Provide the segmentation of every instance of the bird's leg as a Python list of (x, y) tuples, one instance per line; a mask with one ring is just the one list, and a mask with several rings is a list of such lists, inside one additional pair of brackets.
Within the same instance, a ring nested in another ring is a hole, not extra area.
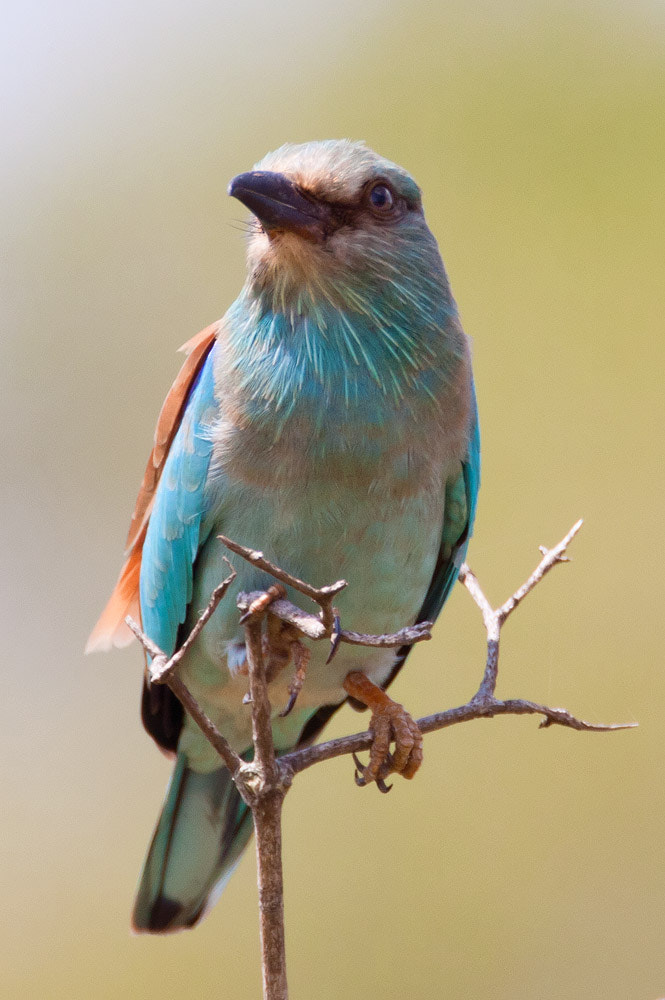
[[(347, 694), (368, 707), (372, 712), (370, 728), (373, 734), (369, 764), (361, 770), (356, 780), (361, 787), (375, 780), (381, 789), (386, 777), (391, 773), (396, 772), (409, 779), (413, 777), (421, 765), (423, 757), (423, 737), (417, 724), (401, 705), (395, 702), (379, 687), (369, 680), (365, 674), (359, 671), (352, 671), (345, 678), (343, 686)], [(389, 750), (392, 740), (395, 744), (394, 754), (390, 754)]]
[[(266, 680), (269, 685), (293, 659), (294, 673), (289, 689), (289, 699), (283, 711), (279, 713), (280, 717), (285, 717), (291, 712), (304, 683), (311, 655), (307, 647), (300, 641), (298, 630), (292, 626), (282, 621), (268, 611), (266, 633), (262, 640), (264, 659), (266, 666)], [(243, 704), (252, 703), (248, 692), (243, 699)], [(263, 599), (264, 594), (261, 598), (257, 598), (253, 606)]]
[(267, 680), (269, 684), (293, 659), (294, 673), (289, 689), (288, 703), (279, 715), (284, 718), (291, 712), (304, 683), (311, 655), (309, 649), (300, 641), (297, 629), (268, 613), (267, 620), (267, 634), (265, 638), (265, 652), (267, 667)]
[(268, 612), (266, 632), (263, 641), (264, 654), (266, 665), (266, 680), (269, 685), (291, 661), (291, 645), (296, 634), (291, 626), (283, 622), (278, 618)]
[(290, 713), (293, 708), (304, 683), (308, 666), (311, 658), (311, 651), (297, 638), (291, 642), (291, 653), (293, 657), (295, 671), (289, 689), (289, 699), (286, 706), (282, 712), (280, 712), (280, 717), (285, 717)]

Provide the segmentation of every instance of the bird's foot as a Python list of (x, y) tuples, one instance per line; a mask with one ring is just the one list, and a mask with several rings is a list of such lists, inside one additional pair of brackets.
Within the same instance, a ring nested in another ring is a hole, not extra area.
[[(356, 771), (356, 783), (362, 787), (374, 781), (382, 792), (387, 792), (391, 788), (385, 784), (385, 778), (392, 773), (398, 773), (408, 779), (412, 778), (420, 767), (423, 757), (423, 738), (417, 723), (403, 707), (389, 698), (387, 694), (359, 671), (353, 671), (347, 675), (343, 685), (349, 695), (369, 707), (372, 714), (370, 727), (373, 737), (368, 766), (363, 766), (355, 755)], [(396, 745), (392, 755), (389, 748), (392, 742)]]
[(300, 640), (296, 639), (291, 644), (290, 648), (295, 670), (289, 689), (289, 697), (286, 707), (278, 714), (281, 718), (286, 717), (291, 711), (303, 686), (311, 656), (311, 652)]
[[(271, 684), (292, 660), (294, 667), (294, 674), (289, 687), (289, 697), (285, 707), (279, 714), (280, 718), (286, 717), (292, 710), (305, 681), (311, 654), (309, 650), (299, 639), (297, 629), (270, 614), (269, 607), (271, 602), (284, 596), (284, 588), (280, 586), (268, 590), (254, 601), (241, 621), (249, 614), (267, 611), (267, 634), (262, 636), (262, 646), (267, 684)], [(243, 705), (251, 704), (251, 695), (248, 691), (243, 698)], [(240, 672), (248, 674), (248, 666), (246, 662)]]

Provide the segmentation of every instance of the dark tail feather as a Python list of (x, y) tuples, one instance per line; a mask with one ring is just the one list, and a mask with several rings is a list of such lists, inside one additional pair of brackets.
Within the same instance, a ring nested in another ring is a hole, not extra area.
[(233, 871), (252, 834), (251, 814), (239, 794), (226, 767), (207, 774), (198, 774), (187, 767), (184, 756), (179, 754), (164, 806), (142, 872), (132, 922), (135, 930), (141, 932), (166, 933), (193, 926), (201, 917), (209, 904), (219, 895)]

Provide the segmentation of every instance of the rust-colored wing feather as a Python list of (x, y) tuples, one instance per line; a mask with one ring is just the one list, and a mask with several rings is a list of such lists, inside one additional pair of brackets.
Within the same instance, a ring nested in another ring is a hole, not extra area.
[(128, 614), (140, 621), (139, 583), (142, 551), (156, 490), (171, 444), (180, 424), (189, 390), (216, 337), (219, 327), (219, 322), (208, 327), (192, 338), (180, 349), (188, 355), (165, 400), (159, 415), (154, 437), (154, 445), (148, 461), (132, 517), (125, 550), (126, 559), (115, 587), (105, 608), (88, 640), (86, 652), (128, 645), (134, 636), (123, 621)]

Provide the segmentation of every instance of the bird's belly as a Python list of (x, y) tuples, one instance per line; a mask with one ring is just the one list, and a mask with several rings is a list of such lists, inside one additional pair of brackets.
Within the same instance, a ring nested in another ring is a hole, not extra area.
[[(269, 559), (317, 587), (344, 577), (349, 586), (335, 598), (343, 628), (372, 634), (391, 633), (414, 621), (430, 583), (440, 543), (444, 504), (443, 497), (426, 491), (398, 501), (378, 488), (369, 494), (327, 483), (309, 484), (305, 487), (292, 486), (288, 491), (259, 490), (253, 487), (225, 489), (225, 502), (197, 561), (189, 626), (228, 570), (221, 558), (228, 554), (238, 577), (183, 664), (183, 677), (203, 706), (241, 752), (248, 744), (251, 730), (249, 708), (241, 703), (248, 686), (246, 675), (237, 669), (238, 647), (244, 637), (235, 603), (238, 592), (264, 588), (274, 581), (237, 556), (229, 554), (216, 536), (220, 532), (240, 543), (263, 551)], [(341, 645), (333, 661), (327, 665), (328, 642), (314, 643), (306, 680), (291, 718), (276, 723), (276, 741), (284, 748), (294, 743), (307, 716), (319, 705), (339, 703), (345, 698), (342, 682), (349, 670), (362, 669), (377, 685), (385, 682), (394, 664), (395, 650)], [(270, 695), (275, 714), (286, 704), (293, 668), (289, 666), (271, 684)], [(303, 595), (290, 591), (289, 598), (306, 610), (319, 610)]]

